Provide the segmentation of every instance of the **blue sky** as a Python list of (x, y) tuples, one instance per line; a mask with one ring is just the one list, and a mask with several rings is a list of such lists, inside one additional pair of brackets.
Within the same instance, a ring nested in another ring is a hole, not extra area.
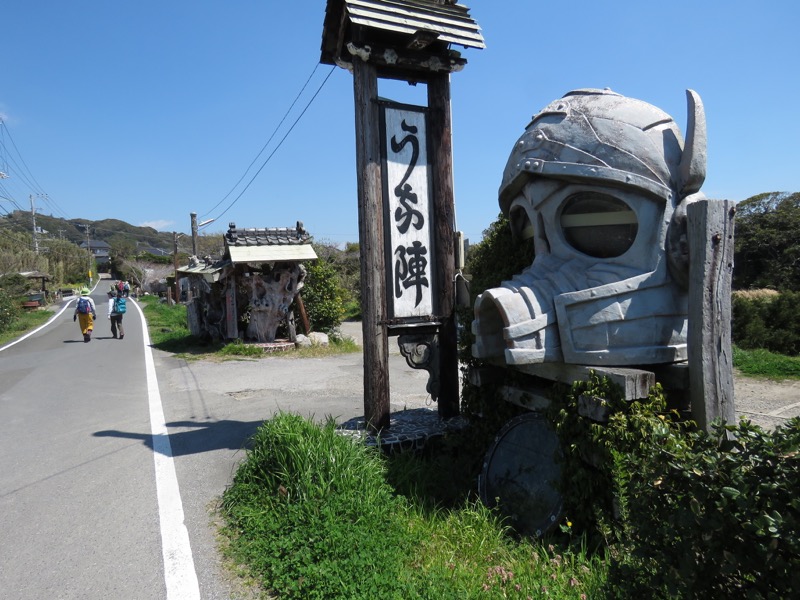
[[(0, 14), (0, 117), (0, 169), (10, 176), (0, 181), (0, 213), (30, 206), (29, 195), (35, 196), (37, 212), (70, 218), (114, 218), (167, 231), (189, 232), (191, 211), (201, 220), (217, 218), (204, 232), (223, 232), (231, 220), (241, 227), (286, 227), (300, 219), (317, 240), (340, 244), (358, 239), (352, 75), (343, 69), (318, 64), (326, 0), (191, 0), (112, 2), (105, 0), (5, 0)], [(608, 2), (576, 0), (566, 3), (525, 0), (473, 0), (465, 2), (481, 28), (488, 48), (481, 50), (456, 48), (469, 63), (451, 78), (457, 227), (474, 243), (498, 214), (497, 189), (509, 152), (534, 113), (572, 88), (603, 87), (649, 102), (671, 114), (685, 131), (687, 87), (696, 90), (704, 101), (708, 125), (708, 172), (703, 191), (711, 198), (739, 200), (767, 191), (800, 191), (800, 124), (798, 120), (800, 39), (798, 3), (786, 0), (755, 3), (738, 1)], [(396, 101), (425, 104), (424, 88), (380, 80), (379, 94)]]

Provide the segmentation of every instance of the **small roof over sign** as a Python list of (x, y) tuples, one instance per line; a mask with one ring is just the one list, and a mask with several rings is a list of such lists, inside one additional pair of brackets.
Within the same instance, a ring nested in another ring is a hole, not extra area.
[(302, 222), (298, 221), (295, 228), (236, 228), (235, 223), (230, 223), (228, 232), (224, 236), (227, 254), (233, 263), (257, 262), (273, 262), (315, 260), (317, 256), (311, 244), (312, 237), (304, 228)]

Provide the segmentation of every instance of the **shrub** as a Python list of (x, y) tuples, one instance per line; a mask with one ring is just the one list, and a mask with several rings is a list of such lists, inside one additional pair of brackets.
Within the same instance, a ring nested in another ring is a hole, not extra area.
[(800, 418), (794, 418), (784, 427), (768, 433), (745, 421), (736, 426), (716, 425), (710, 435), (700, 431), (673, 437), (668, 445), (657, 442), (642, 448), (643, 453), (621, 457), (620, 462), (628, 474), (625, 506), (626, 534), (612, 569), (612, 579), (624, 597), (633, 597), (662, 589), (663, 597), (702, 598), (786, 598), (800, 590), (800, 503), (795, 488), (800, 478)]
[(2, 289), (0, 289), (0, 332), (6, 331), (17, 318), (20, 311), (15, 300)]
[[(341, 292), (335, 267), (324, 260), (319, 259), (306, 264), (307, 272), (305, 283), (301, 293), (312, 331), (330, 333), (338, 328), (344, 316), (344, 309)], [(299, 317), (295, 322), (300, 322)]]
[(407, 558), (417, 543), (405, 525), (406, 506), (385, 481), (385, 467), (378, 452), (336, 432), (332, 419), (322, 427), (297, 415), (280, 413), (262, 425), (255, 435), (245, 460), (237, 471), (232, 485), (223, 495), (223, 507), (232, 531), (238, 533), (236, 557), (246, 562), (264, 583), (280, 593), (281, 598), (410, 598), (405, 570)]
[[(800, 590), (800, 501), (796, 496), (796, 482), (800, 480), (800, 417), (789, 421), (785, 427), (768, 433), (744, 420), (737, 426), (714, 425), (711, 435), (695, 429), (692, 423), (679, 421), (674, 413), (665, 412), (665, 399), (657, 386), (645, 401), (624, 402), (620, 391), (607, 380), (592, 374), (589, 381), (576, 383), (560, 397), (555, 397), (551, 415), (563, 444), (562, 487), (566, 512), (574, 530), (604, 540), (611, 558), (608, 597), (713, 598), (729, 597), (784, 598), (789, 590)], [(579, 415), (578, 400), (589, 395), (603, 401), (612, 413), (605, 425)]]
[(732, 302), (733, 321), (732, 326), (732, 337), (737, 346), (746, 349), (765, 349), (776, 353), (794, 356), (800, 354), (800, 312), (797, 307), (800, 300), (800, 292), (783, 292), (777, 295), (762, 295), (750, 296), (738, 293), (733, 295)]
[(27, 292), (30, 283), (24, 276), (17, 274), (9, 274), (7, 275), (0, 276), (0, 288), (9, 296), (24, 296)]

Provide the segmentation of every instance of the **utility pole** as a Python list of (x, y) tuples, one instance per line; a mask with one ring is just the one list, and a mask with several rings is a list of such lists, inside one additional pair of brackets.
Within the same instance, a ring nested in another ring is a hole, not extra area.
[(190, 214), (191, 220), (192, 250), (193, 256), (197, 257), (197, 242), (198, 234), (197, 213), (191, 212)]
[(39, 254), (38, 238), (37, 231), (35, 216), (35, 211), (34, 196), (30, 195), (31, 214), (32, 220), (32, 228), (33, 238), (34, 250), (37, 255)]
[(178, 241), (179, 235), (177, 232), (173, 232), (173, 252), (174, 274), (174, 278), (175, 280), (174, 285), (175, 303), (178, 304), (180, 300), (179, 292), (178, 277)]
[(90, 244), (90, 228), (89, 223), (77, 225), (80, 227), (84, 228), (86, 232), (86, 243), (88, 255), (89, 255), (88, 272), (89, 279), (91, 285), (92, 271), (92, 262), (93, 256)]

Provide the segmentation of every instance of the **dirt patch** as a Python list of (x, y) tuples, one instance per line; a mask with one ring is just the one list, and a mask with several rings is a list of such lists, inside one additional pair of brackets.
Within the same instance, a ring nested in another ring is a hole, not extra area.
[(800, 416), (800, 381), (794, 380), (788, 380), (778, 381), (760, 378), (746, 377), (735, 371), (734, 376), (734, 397), (737, 416), (749, 420), (765, 429), (773, 429), (778, 426), (784, 425), (790, 418)]

